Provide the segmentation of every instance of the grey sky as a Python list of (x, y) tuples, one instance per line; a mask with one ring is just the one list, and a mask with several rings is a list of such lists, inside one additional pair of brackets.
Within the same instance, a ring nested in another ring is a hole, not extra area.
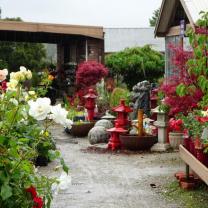
[(68, 24), (91, 25), (97, 25), (107, 27), (149, 27), (149, 19), (152, 15), (153, 11), (158, 8), (161, 4), (162, 0), (0, 0), (0, 6), (2, 10), (2, 18), (7, 17), (21, 17), (24, 21), (37, 22), (59, 23)]

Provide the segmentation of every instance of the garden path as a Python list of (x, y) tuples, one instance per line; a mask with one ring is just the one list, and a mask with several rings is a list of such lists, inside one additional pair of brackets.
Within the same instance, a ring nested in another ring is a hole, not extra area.
[[(135, 154), (127, 153), (118, 153), (114, 154), (110, 153), (102, 153), (95, 151), (85, 151), (89, 145), (87, 138), (73, 138), (62, 131), (64, 130), (57, 126), (53, 126), (52, 132), (56, 140), (57, 146), (60, 150), (64, 158), (66, 163), (70, 168), (70, 173), (72, 177), (72, 183), (67, 191), (60, 193), (54, 197), (52, 208), (159, 208), (181, 208), (181, 206), (176, 204), (174, 201), (169, 201), (161, 194), (164, 184), (171, 182), (174, 178), (173, 176), (176, 171), (183, 170), (184, 165), (179, 158), (178, 153), (139, 153)], [(51, 176), (51, 168), (56, 165), (53, 161), (48, 167), (41, 168), (42, 171)]]

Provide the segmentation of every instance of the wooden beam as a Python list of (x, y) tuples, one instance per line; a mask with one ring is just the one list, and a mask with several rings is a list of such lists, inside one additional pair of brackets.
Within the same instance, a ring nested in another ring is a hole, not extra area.
[(188, 165), (189, 165), (194, 172), (208, 185), (208, 168), (205, 166), (197, 159), (187, 150), (181, 145), (180, 145), (179, 149), (179, 153), (182, 160)]
[[(168, 33), (167, 32), (166, 36), (179, 36), (180, 34), (180, 26), (172, 26), (174, 27), (170, 27)], [(188, 29), (192, 26), (190, 24), (186, 24), (186, 29)]]
[(37, 23), (24, 22), (10, 21), (0, 21), (0, 31), (7, 31), (26, 32), (31, 32), (35, 33), (36, 32), (40, 33), (40, 32), (56, 34), (60, 34), (79, 35), (86, 36), (100, 39), (104, 39), (103, 31), (103, 27), (86, 26), (74, 25), (55, 24)]

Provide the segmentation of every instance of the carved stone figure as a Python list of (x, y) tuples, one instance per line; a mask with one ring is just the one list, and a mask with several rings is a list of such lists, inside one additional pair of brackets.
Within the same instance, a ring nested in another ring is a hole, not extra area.
[(151, 86), (149, 82), (150, 81), (145, 80), (145, 81), (140, 82), (135, 85), (132, 90), (132, 100), (133, 110), (132, 119), (137, 119), (137, 113), (138, 109), (143, 109), (145, 114), (149, 117), (150, 113), (150, 92)]

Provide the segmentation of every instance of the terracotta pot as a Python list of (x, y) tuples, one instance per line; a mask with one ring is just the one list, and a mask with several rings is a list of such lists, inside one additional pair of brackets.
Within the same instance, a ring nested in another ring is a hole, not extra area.
[(183, 178), (182, 177), (179, 183), (181, 188), (184, 189), (188, 190), (193, 189), (196, 187), (196, 181), (192, 178), (189, 179)]
[(183, 133), (179, 132), (169, 132), (169, 138), (170, 146), (174, 149), (179, 149), (179, 145), (182, 144), (183, 140)]
[(146, 150), (151, 148), (157, 141), (157, 137), (153, 136), (145, 135), (146, 136), (131, 135), (127, 134), (125, 135), (120, 135), (120, 137), (119, 137), (123, 148), (125, 149), (132, 150)]
[(92, 129), (95, 123), (94, 122), (90, 122), (88, 123), (83, 123), (77, 124), (73, 124), (71, 129), (70, 130), (70, 134), (77, 137), (83, 137), (87, 136), (89, 131), (90, 131), (91, 127)]

